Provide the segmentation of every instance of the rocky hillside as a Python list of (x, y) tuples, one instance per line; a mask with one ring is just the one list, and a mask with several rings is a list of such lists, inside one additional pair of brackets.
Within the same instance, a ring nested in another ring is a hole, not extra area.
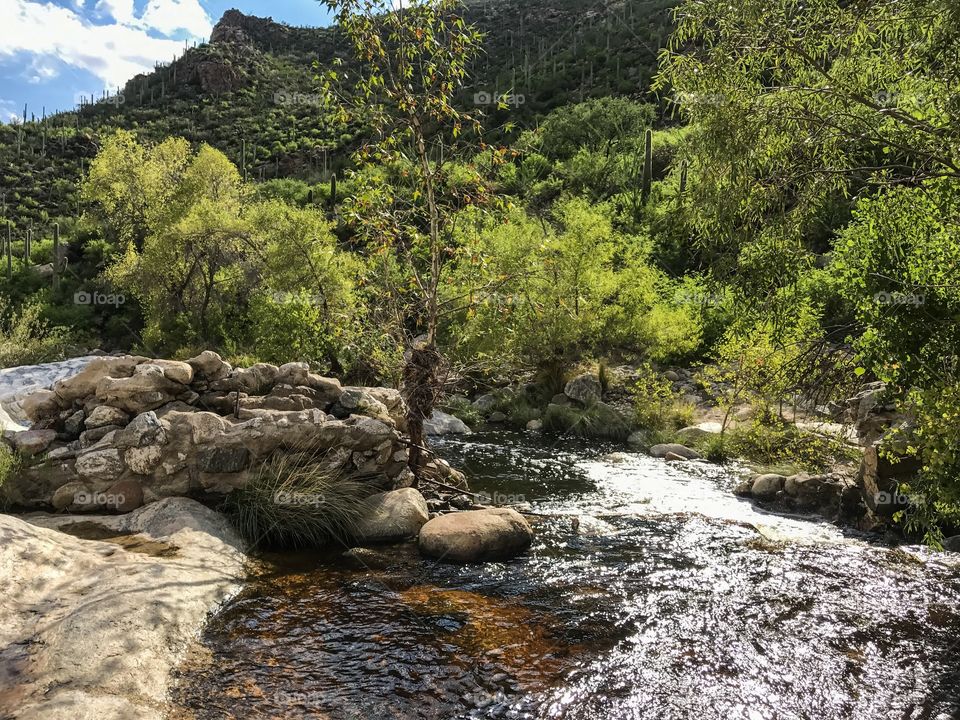
[[(134, 129), (148, 140), (177, 135), (221, 149), (255, 180), (289, 176), (318, 182), (346, 163), (349, 149), (363, 129), (339, 126), (321, 113), (311, 69), (315, 61), (322, 67), (346, 51), (336, 29), (292, 27), (230, 9), (215, 26), (209, 43), (188, 50), (181, 58), (128, 81), (123, 88), (71, 112), (37, 118), (28, 107), (25, 124), (0, 125), (0, 219), (14, 221), (16, 232), (78, 214), (77, 180), (99, 147), (99, 137), (116, 128)], [(644, 95), (656, 65), (656, 54), (668, 36), (674, 0), (626, 0), (594, 3), (583, 0), (479, 0), (469, 3), (467, 17), (486, 35), (484, 55), (473, 68), (474, 84), (463, 95), (464, 104), (485, 103), (490, 94), (509, 92), (514, 96), (509, 111), (494, 112), (490, 122), (500, 125), (507, 119), (521, 126), (532, 123), (548, 109), (586, 98), (610, 95)]]

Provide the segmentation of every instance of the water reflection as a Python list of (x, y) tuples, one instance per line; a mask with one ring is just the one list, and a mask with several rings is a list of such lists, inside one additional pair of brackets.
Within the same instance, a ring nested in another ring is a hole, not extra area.
[[(524, 434), (500, 434), (444, 443), (443, 454), (470, 472), (474, 487), (492, 494), (524, 495), (539, 518), (536, 543), (527, 556), (508, 563), (463, 568), (413, 560), (414, 554), (397, 553), (397, 566), (375, 571), (350, 570), (332, 554), (271, 560), (264, 575), (211, 625), (204, 638), (212, 660), (186, 670), (176, 700), (199, 718), (601, 718), (940, 719), (959, 717), (960, 587), (957, 571), (918, 552), (877, 546), (822, 523), (763, 514), (728, 493), (735, 479), (721, 469), (701, 464), (676, 464), (630, 455), (606, 457), (614, 448), (542, 445)], [(580, 517), (580, 532), (572, 530), (571, 516)]]

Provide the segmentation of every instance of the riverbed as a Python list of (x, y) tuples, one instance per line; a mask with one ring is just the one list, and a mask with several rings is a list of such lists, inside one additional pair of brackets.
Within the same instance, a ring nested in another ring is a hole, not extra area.
[(567, 439), (549, 441), (530, 434), (499, 432), (437, 442), (440, 454), (467, 472), (473, 489), (487, 493), (495, 502), (521, 505), (536, 523), (537, 539), (527, 555), (506, 563), (459, 567), (419, 560), (412, 548), (391, 550), (387, 562), (358, 569), (332, 552), (262, 557), (262, 573), (211, 622), (203, 637), (203, 651), (181, 670), (174, 701), (187, 718), (472, 718), (842, 720), (946, 720), (960, 717), (960, 572), (955, 557), (840, 529), (817, 519), (781, 517), (763, 512), (730, 492), (739, 479), (734, 471), (705, 463), (673, 463)]

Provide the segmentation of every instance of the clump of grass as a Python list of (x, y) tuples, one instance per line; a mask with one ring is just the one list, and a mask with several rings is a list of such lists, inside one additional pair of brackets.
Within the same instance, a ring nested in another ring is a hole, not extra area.
[(543, 427), (545, 431), (573, 435), (578, 437), (606, 439), (621, 441), (626, 439), (631, 431), (631, 426), (621, 414), (605, 403), (596, 403), (584, 409), (571, 406), (549, 405), (543, 416)]
[(369, 486), (358, 479), (329, 468), (316, 453), (275, 454), (246, 486), (229, 494), (222, 508), (244, 539), (253, 547), (294, 548), (321, 547), (333, 541), (347, 542), (354, 533), (365, 512), (365, 500), (370, 494)]
[(731, 454), (728, 437), (724, 434), (708, 434), (698, 441), (694, 443), (697, 449), (703, 454), (705, 458), (711, 462), (720, 464), (725, 463), (731, 458)]

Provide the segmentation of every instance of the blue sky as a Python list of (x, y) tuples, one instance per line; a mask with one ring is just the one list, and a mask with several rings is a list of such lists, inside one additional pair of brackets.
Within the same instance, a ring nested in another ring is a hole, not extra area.
[(137, 73), (152, 69), (156, 61), (168, 61), (183, 51), (184, 44), (207, 39), (212, 27), (227, 9), (236, 8), (248, 14), (266, 16), (294, 25), (327, 25), (329, 14), (323, 4), (312, 0), (0, 0), (0, 120), (5, 122), (22, 113), (25, 102), (29, 111), (39, 116), (44, 105), (48, 114), (54, 110), (72, 108), (78, 95), (100, 94), (104, 88), (115, 88)]

